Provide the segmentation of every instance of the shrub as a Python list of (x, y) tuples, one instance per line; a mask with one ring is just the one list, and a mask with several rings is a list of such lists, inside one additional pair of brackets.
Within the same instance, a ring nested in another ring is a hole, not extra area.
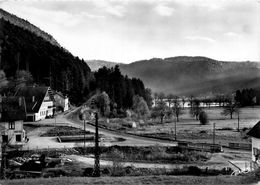
[(110, 152), (109, 155), (110, 159), (111, 157), (112, 165), (110, 169), (110, 175), (113, 176), (123, 176), (125, 175), (125, 171), (123, 166), (121, 162), (121, 159), (125, 157), (123, 155), (119, 150), (115, 149), (116, 150), (112, 150), (111, 154)]
[(188, 169), (188, 174), (193, 175), (201, 175), (202, 172), (201, 169), (196, 166), (189, 166)]
[(204, 125), (208, 123), (208, 117), (206, 113), (207, 112), (202, 111), (199, 115), (199, 119), (201, 124)]

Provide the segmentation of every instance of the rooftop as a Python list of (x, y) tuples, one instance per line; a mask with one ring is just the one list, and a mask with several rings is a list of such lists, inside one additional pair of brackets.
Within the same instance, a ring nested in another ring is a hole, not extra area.
[(26, 116), (26, 110), (25, 101), (23, 97), (2, 97), (0, 103), (0, 113), (1, 113), (0, 117), (0, 121), (3, 122), (9, 121), (24, 120)]
[(260, 139), (260, 120), (257, 124), (256, 122), (256, 125), (246, 134), (252, 137)]

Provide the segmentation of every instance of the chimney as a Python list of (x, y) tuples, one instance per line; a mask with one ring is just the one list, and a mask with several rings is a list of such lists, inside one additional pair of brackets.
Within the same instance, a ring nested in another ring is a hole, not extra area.
[(36, 101), (35, 100), (35, 96), (32, 96), (32, 102)]

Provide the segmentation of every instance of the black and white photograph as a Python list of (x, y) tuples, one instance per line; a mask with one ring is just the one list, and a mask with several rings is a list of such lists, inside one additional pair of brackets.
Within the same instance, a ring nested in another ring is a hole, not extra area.
[(260, 185), (260, 0), (0, 0), (0, 185), (94, 185), (188, 185), (238, 185), (243, 184)]

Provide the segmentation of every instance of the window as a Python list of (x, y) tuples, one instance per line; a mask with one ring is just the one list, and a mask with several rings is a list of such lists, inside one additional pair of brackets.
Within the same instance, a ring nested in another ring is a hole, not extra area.
[(18, 135), (16, 135), (16, 142), (21, 142), (21, 138), (22, 138), (20, 134)]
[(9, 129), (15, 129), (15, 122), (9, 122)]
[(7, 143), (8, 141), (8, 135), (2, 135), (2, 141), (3, 143)]
[(259, 149), (258, 149), (254, 147), (253, 150), (253, 155), (259, 155), (260, 152)]

